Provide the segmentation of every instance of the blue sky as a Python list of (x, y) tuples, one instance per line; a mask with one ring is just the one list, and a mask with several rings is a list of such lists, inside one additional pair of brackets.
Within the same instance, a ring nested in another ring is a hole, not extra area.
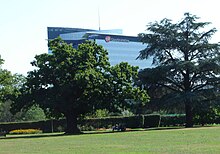
[[(34, 56), (40, 54), (47, 52), (47, 27), (53, 26), (56, 27), (66, 27), (85, 28), (98, 29), (98, 9), (100, 13), (100, 21), (101, 29), (123, 29), (123, 33), (126, 35), (132, 35), (136, 36), (137, 34), (145, 31), (146, 25), (150, 22), (158, 21), (164, 18), (169, 18), (176, 22), (180, 20), (185, 12), (189, 12), (201, 18), (200, 21), (205, 21), (212, 22), (211, 27), (215, 27), (220, 31), (220, 23), (219, 16), (220, 12), (217, 0), (149, 0), (71, 0), (0, 0), (0, 55), (5, 61), (3, 68), (7, 69), (13, 73), (20, 73), (26, 75), (27, 71), (33, 70), (33, 67), (29, 63), (34, 60)], [(216, 42), (220, 42), (220, 33), (218, 31), (212, 39)]]

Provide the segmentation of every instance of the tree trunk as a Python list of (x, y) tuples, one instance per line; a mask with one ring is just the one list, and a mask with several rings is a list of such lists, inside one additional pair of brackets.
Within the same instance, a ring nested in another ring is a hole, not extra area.
[(72, 112), (66, 114), (66, 119), (67, 125), (66, 132), (64, 133), (69, 134), (79, 134), (80, 132), (80, 131), (77, 126), (77, 116)]
[(188, 128), (193, 127), (193, 116), (192, 107), (190, 103), (186, 102), (185, 105), (186, 120), (186, 127)]

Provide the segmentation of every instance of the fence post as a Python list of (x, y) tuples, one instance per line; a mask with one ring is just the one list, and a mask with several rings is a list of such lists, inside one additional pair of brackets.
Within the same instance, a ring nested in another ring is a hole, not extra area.
[(53, 123), (53, 119), (51, 119), (51, 133), (55, 132), (54, 131)]

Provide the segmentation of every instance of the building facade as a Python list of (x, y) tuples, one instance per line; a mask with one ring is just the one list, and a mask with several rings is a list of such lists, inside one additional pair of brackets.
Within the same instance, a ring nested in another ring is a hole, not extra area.
[[(87, 29), (73, 28), (53, 27), (49, 27), (47, 28), (48, 32), (48, 40), (51, 40), (59, 36), (66, 42), (72, 44), (74, 48), (77, 48), (78, 44), (85, 42), (85, 40), (90, 40), (94, 41), (98, 44), (103, 46), (108, 52), (109, 60), (111, 65), (115, 65), (121, 62), (127, 62), (131, 65), (140, 67), (139, 68), (139, 69), (143, 69), (149, 67), (151, 67), (152, 60), (143, 60), (135, 59), (138, 57), (139, 53), (142, 49), (146, 48), (146, 45), (139, 41), (139, 38), (134, 36), (128, 36), (122, 35), (122, 30), (118, 29), (110, 30), (95, 30)], [(49, 54), (52, 51), (48, 51)]]

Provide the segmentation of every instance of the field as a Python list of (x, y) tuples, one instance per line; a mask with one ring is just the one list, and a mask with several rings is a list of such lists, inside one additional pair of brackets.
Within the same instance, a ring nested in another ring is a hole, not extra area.
[(111, 153), (115, 154), (122, 153), (137, 153), (144, 154), (142, 153), (165, 154), (181, 154), (185, 153), (188, 154), (192, 153), (201, 154), (216, 154), (220, 153), (220, 125), (215, 127), (206, 127), (186, 129), (172, 129), (150, 130), (141, 130), (122, 132), (91, 132), (79, 135), (48, 134), (30, 135), (9, 135), (5, 138), (0, 138), (0, 154), (36, 154), (40, 153), (45, 154), (51, 153), (52, 154), (82, 154), (86, 153), (90, 154), (106, 154)]

